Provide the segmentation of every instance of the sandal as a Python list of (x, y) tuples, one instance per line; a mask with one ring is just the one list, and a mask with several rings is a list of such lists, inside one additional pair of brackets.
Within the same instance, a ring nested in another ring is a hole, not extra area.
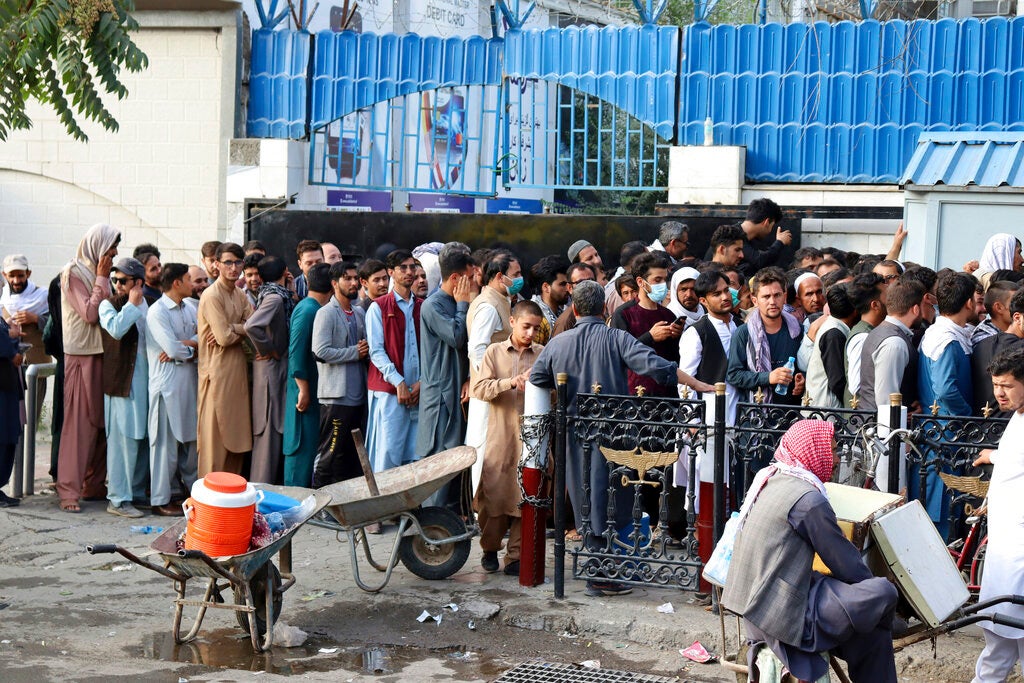
[(77, 501), (60, 501), (60, 509), (65, 512), (72, 513), (80, 513), (81, 509)]

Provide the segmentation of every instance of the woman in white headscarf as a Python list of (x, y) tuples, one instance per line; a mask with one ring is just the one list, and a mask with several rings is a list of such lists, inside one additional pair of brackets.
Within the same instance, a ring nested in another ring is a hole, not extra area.
[(985, 245), (977, 270), (973, 273), (987, 290), (992, 273), (998, 270), (1019, 270), (1024, 260), (1021, 249), (1021, 242), (1012, 235), (1005, 233), (998, 233), (989, 238)]
[(120, 232), (107, 224), (95, 224), (82, 237), (75, 256), (61, 271), (60, 282), (65, 363), (64, 396), (65, 412), (58, 458), (57, 487), (61, 509), (68, 512), (80, 512), (80, 498), (103, 498), (106, 470), (104, 453), (100, 452), (99, 439), (104, 423), (102, 384), (102, 343), (98, 312), (100, 303), (111, 295), (109, 276), (121, 237)]

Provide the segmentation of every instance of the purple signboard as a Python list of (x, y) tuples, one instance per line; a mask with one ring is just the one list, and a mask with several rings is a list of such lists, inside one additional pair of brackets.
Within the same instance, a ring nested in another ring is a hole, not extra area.
[(415, 212), (438, 213), (475, 213), (475, 199), (471, 197), (460, 197), (441, 194), (417, 193), (410, 193), (408, 197), (411, 210)]
[(512, 198), (487, 199), (487, 207), (486, 212), (489, 214), (539, 214), (543, 212), (543, 205), (541, 200)]
[(357, 212), (390, 212), (392, 208), (392, 197), (390, 192), (382, 191), (361, 191), (339, 190), (327, 190), (327, 208), (331, 210)]

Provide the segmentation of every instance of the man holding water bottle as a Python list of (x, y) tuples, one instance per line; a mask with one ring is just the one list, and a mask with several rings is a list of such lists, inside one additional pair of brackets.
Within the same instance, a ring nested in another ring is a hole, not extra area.
[(783, 310), (786, 299), (787, 282), (785, 273), (777, 266), (761, 269), (754, 277), (752, 290), (756, 308), (750, 312), (745, 325), (738, 328), (731, 340), (726, 381), (741, 391), (748, 392), (752, 400), (759, 388), (765, 402), (798, 405), (804, 392), (804, 376), (795, 360), (804, 333), (797, 319)]

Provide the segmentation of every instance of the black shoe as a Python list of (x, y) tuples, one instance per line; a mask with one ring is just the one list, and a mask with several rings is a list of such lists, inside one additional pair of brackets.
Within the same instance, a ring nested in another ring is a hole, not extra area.
[(8, 508), (11, 507), (17, 507), (22, 500), (9, 496), (0, 490), (0, 507)]
[(518, 576), (520, 572), (520, 560), (515, 560), (505, 565), (504, 570), (504, 574), (511, 576)]
[(620, 583), (608, 581), (588, 581), (585, 593), (589, 596), (594, 597), (609, 596), (626, 595), (632, 593), (632, 587)]
[(497, 552), (484, 552), (481, 561), (481, 565), (484, 570), (489, 573), (493, 573), (499, 571), (500, 566), (499, 564)]

